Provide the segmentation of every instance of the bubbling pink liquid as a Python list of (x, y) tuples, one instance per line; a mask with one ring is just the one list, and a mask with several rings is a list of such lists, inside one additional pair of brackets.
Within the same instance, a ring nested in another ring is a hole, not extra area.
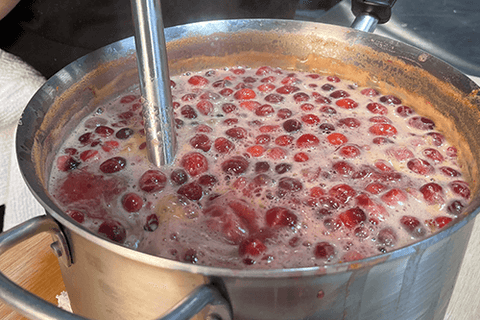
[(189, 73), (172, 78), (172, 92), (179, 149), (176, 161), (171, 167), (155, 168), (147, 161), (139, 92), (133, 92), (100, 107), (83, 121), (64, 143), (52, 169), (50, 192), (68, 215), (97, 234), (136, 250), (171, 259), (204, 265), (237, 268), (287, 268), (312, 266), (356, 260), (390, 251), (428, 236), (447, 225), (458, 216), (470, 198), (470, 190), (457, 164), (456, 148), (447, 142), (432, 120), (421, 116), (395, 96), (381, 93), (372, 88), (360, 88), (354, 83), (331, 76), (288, 71), (266, 67), (256, 69), (240, 68), (209, 70), (193, 74)]

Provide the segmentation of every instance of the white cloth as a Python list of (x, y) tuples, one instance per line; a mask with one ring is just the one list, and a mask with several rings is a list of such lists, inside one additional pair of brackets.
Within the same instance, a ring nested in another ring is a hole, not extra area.
[(15, 138), (16, 128), (24, 108), (33, 95), (41, 86), (45, 81), (44, 77), (40, 75), (37, 71), (17, 57), (0, 49), (0, 205), (5, 204), (6, 206), (4, 226), (5, 230), (10, 228), (34, 216), (45, 213), (40, 205), (35, 199), (24, 182), (17, 163), (15, 148)]

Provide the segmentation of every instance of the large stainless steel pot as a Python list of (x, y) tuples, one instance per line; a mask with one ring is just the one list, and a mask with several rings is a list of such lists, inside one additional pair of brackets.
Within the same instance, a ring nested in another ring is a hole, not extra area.
[[(478, 186), (480, 153), (480, 105), (479, 88), (463, 74), (435, 58), (414, 48), (395, 41), (351, 29), (307, 22), (276, 20), (230, 20), (192, 24), (166, 29), (171, 74), (197, 69), (222, 67), (226, 65), (268, 65), (294, 69), (326, 72), (355, 80), (362, 84), (376, 84), (394, 92), (407, 102), (418, 107), (418, 112), (432, 118), (460, 150), (467, 178), (472, 185), (473, 199), (460, 219), (453, 225), (434, 236), (386, 254), (354, 262), (319, 267), (273, 270), (236, 270), (199, 266), (172, 261), (134, 251), (102, 239), (74, 222), (59, 209), (46, 190), (52, 159), (64, 137), (75, 124), (100, 103), (138, 85), (133, 37), (112, 44), (69, 65), (48, 81), (37, 93), (27, 107), (18, 127), (17, 152), (22, 173), (31, 189), (48, 213), (46, 217), (31, 221), (0, 237), (0, 241), (7, 247), (34, 233), (47, 230), (64, 239), (52, 245), (60, 255), (62, 274), (74, 311), (83, 316), (98, 319), (146, 319), (160, 316), (202, 283), (211, 285), (200, 289), (219, 291), (228, 303), (216, 309), (227, 320), (230, 307), (236, 320), (271, 319), (443, 319), (479, 206)], [(36, 299), (12, 286), (2, 276), (0, 297), (30, 316), (38, 317), (43, 313), (51, 315), (56, 312), (53, 306), (39, 306)], [(200, 292), (195, 299), (204, 297)], [(26, 307), (25, 300), (32, 302)]]

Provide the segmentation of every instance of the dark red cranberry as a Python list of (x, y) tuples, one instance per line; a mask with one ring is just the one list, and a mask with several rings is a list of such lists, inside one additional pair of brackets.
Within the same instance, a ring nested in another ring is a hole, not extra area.
[(399, 106), (398, 108), (397, 106), (396, 112), (398, 115), (405, 118), (410, 116), (414, 114), (414, 110), (407, 106)]
[(337, 124), (337, 126), (341, 127), (345, 127), (350, 129), (354, 129), (359, 127), (361, 124), (361, 123), (358, 119), (349, 117), (350, 118), (344, 118), (339, 120)]
[(349, 93), (343, 90), (338, 90), (333, 92), (329, 95), (329, 96), (335, 99), (347, 97), (351, 96), (350, 95)]
[(63, 155), (59, 157), (58, 157), (56, 161), (57, 167), (60, 171), (66, 172), (71, 171), (75, 169), (81, 164), (79, 161), (75, 160), (75, 158), (69, 155)]
[(210, 150), (211, 146), (211, 142), (208, 136), (204, 134), (197, 134), (189, 140), (190, 144), (193, 148), (203, 150), (201, 151), (207, 152)]
[(274, 228), (296, 226), (298, 218), (293, 212), (286, 208), (282, 207), (273, 207), (266, 212), (266, 222), (268, 226)]
[(447, 211), (451, 214), (457, 216), (463, 211), (464, 205), (461, 201), (457, 200), (453, 200), (447, 207)]
[(319, 125), (319, 130), (324, 134), (329, 134), (334, 131), (335, 131), (335, 126), (329, 123), (323, 123)]
[(118, 243), (122, 243), (125, 241), (126, 237), (126, 230), (123, 225), (119, 222), (115, 220), (108, 220), (106, 221), (105, 221), (100, 225), (98, 230), (98, 234)]
[(118, 131), (117, 131), (115, 135), (116, 137), (117, 138), (121, 140), (125, 140), (131, 137), (134, 133), (134, 132), (132, 129), (128, 128), (123, 128)]
[(335, 88), (336, 87), (330, 84), (327, 83), (321, 86), (321, 88), (322, 90), (327, 91), (333, 91)]
[(264, 98), (266, 102), (272, 103), (279, 103), (283, 101), (284, 99), (284, 97), (278, 94), (273, 93), (268, 95)]
[(336, 255), (334, 246), (327, 242), (321, 242), (315, 245), (314, 254), (317, 259), (323, 259), (328, 260), (332, 259)]
[(300, 130), (302, 127), (302, 125), (300, 121), (295, 119), (289, 119), (284, 122), (283, 125), (284, 130), (291, 133)]
[(449, 182), (449, 186), (452, 191), (457, 195), (463, 197), (463, 198), (468, 200), (470, 197), (470, 193), (471, 195), (470, 189), (467, 183), (463, 181), (454, 181), (450, 183)]
[(287, 163), (281, 163), (275, 166), (275, 172), (279, 174), (282, 174), (287, 172), (291, 170), (292, 166), (291, 164)]
[(202, 198), (203, 194), (203, 190), (201, 186), (196, 182), (193, 182), (182, 185), (177, 191), (177, 193), (184, 196), (188, 199), (194, 201), (200, 200)]
[(260, 239), (256, 238), (251, 238), (245, 240), (240, 243), (239, 248), (239, 252), (240, 256), (258, 256), (265, 252), (267, 248), (266, 246)]
[(332, 167), (338, 175), (339, 174), (345, 176), (351, 176), (355, 172), (355, 168), (349, 163), (345, 161), (338, 161), (332, 165)]
[(140, 177), (139, 182), (139, 188), (144, 191), (150, 193), (152, 193), (160, 191), (164, 189), (166, 185), (167, 179), (167, 178), (164, 173), (158, 170), (148, 170)]
[(236, 127), (234, 128), (229, 129), (224, 133), (230, 137), (236, 139), (245, 139), (248, 135), (247, 130), (241, 127)]
[(158, 228), (159, 224), (159, 220), (157, 215), (156, 214), (152, 214), (146, 217), (146, 222), (144, 226), (144, 230), (149, 232), (153, 232), (154, 231)]
[(257, 162), (255, 165), (255, 172), (258, 173), (263, 173), (267, 172), (270, 168), (270, 166), (268, 162)]
[(280, 179), (278, 184), (279, 188), (287, 191), (294, 192), (302, 191), (303, 187), (302, 183), (298, 180), (294, 178), (286, 177), (284, 177)]
[(277, 116), (281, 119), (286, 119), (291, 117), (293, 113), (292, 112), (291, 110), (286, 108), (282, 108), (277, 111)]
[(415, 217), (411, 216), (402, 216), (400, 220), (402, 227), (412, 236), (416, 238), (424, 236), (426, 232), (425, 228), (421, 225), (420, 221)]
[(134, 193), (126, 193), (122, 198), (122, 205), (124, 209), (128, 212), (138, 212), (143, 206), (143, 200), (138, 194)]
[(358, 207), (353, 208), (346, 210), (348, 211), (342, 212), (339, 216), (340, 220), (342, 221), (345, 226), (351, 229), (353, 228), (362, 222), (366, 221), (367, 217), (364, 211)]
[(122, 157), (114, 157), (105, 161), (101, 164), (100, 165), (100, 170), (104, 173), (105, 173), (109, 174), (118, 172), (125, 168), (126, 164), (126, 159)]
[(398, 98), (392, 95), (388, 95), (380, 97), (380, 101), (384, 103), (390, 104), (394, 104), (396, 105), (401, 104), (401, 100)]
[(111, 128), (106, 126), (98, 126), (97, 128), (96, 126), (95, 133), (103, 137), (107, 137), (111, 136), (115, 132), (114, 129)]
[(225, 138), (221, 137), (218, 137), (214, 142), (214, 147), (217, 152), (222, 153), (227, 153), (236, 148), (233, 142)]
[(222, 170), (227, 174), (235, 175), (239, 175), (243, 173), (248, 169), (249, 163), (246, 159), (240, 156), (235, 156), (231, 158), (224, 161), (221, 165)]
[(197, 152), (191, 152), (183, 156), (180, 162), (181, 166), (191, 175), (189, 176), (195, 176), (203, 173), (207, 171), (208, 169), (208, 162), (205, 156), (204, 155)]
[(255, 110), (255, 114), (258, 116), (266, 116), (275, 112), (274, 108), (270, 105), (268, 104), (264, 104)]
[(207, 174), (200, 177), (199, 176), (198, 182), (200, 185), (208, 187), (212, 187), (217, 183), (217, 179), (216, 177), (212, 175)]
[(85, 215), (83, 212), (76, 210), (67, 210), (66, 213), (73, 219), (79, 223), (83, 223), (85, 220)]
[(346, 184), (340, 184), (333, 187), (329, 190), (328, 194), (336, 199), (342, 203), (346, 203), (352, 199), (357, 194), (355, 190), (353, 188)]
[(81, 144), (86, 145), (91, 143), (93, 138), (93, 134), (92, 132), (88, 132), (86, 133), (81, 135), (78, 139), (78, 140)]
[(387, 227), (379, 231), (377, 238), (378, 243), (384, 246), (393, 247), (397, 242), (397, 236), (395, 232), (392, 228)]
[(182, 169), (177, 169), (173, 170), (170, 176), (170, 178), (174, 184), (179, 185), (181, 185), (187, 182), (188, 180), (188, 175), (186, 171)]
[(193, 119), (197, 118), (197, 114), (195, 110), (189, 105), (184, 105), (180, 110), (181, 115), (186, 118), (189, 119)]
[(337, 112), (333, 107), (327, 106), (326, 105), (319, 108), (320, 112), (328, 115), (333, 115), (337, 114)]
[(436, 183), (428, 183), (419, 188), (421, 193), (422, 193), (425, 200), (428, 204), (443, 204), (444, 202), (443, 193), (444, 195), (443, 189), (441, 186)]
[(298, 103), (308, 101), (310, 98), (311, 97), (307, 94), (303, 92), (297, 92), (299, 93), (295, 93), (293, 96), (294, 101)]

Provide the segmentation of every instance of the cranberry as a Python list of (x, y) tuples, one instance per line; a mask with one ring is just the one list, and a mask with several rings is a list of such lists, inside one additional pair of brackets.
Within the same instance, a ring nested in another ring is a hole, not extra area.
[(265, 151), (265, 149), (263, 146), (259, 145), (255, 145), (247, 148), (246, 150), (249, 155), (253, 157), (261, 157)]
[(394, 188), (383, 194), (381, 198), (383, 202), (384, 202), (388, 205), (393, 207), (399, 205), (404, 205), (407, 200), (407, 194), (402, 190), (398, 188)]
[(285, 163), (281, 163), (275, 166), (275, 172), (279, 174), (283, 174), (291, 170), (292, 166), (291, 164)]
[(372, 142), (375, 144), (380, 145), (389, 144), (393, 144), (394, 142), (389, 139), (388, 139), (384, 137), (377, 137), (372, 140)]
[(148, 193), (152, 193), (160, 191), (164, 189), (166, 185), (167, 178), (164, 173), (158, 170), (148, 170), (144, 173), (143, 173), (139, 180), (139, 188), (144, 191)]
[(293, 158), (295, 162), (305, 162), (309, 160), (309, 156), (304, 152), (299, 152), (295, 154)]
[(200, 185), (208, 187), (212, 187), (217, 183), (217, 179), (216, 177), (212, 175), (207, 174), (200, 177), (199, 176), (198, 182)]
[(324, 224), (324, 225), (328, 231), (333, 232), (341, 228), (342, 224), (342, 221), (338, 218), (327, 218), (323, 220)]
[(354, 129), (359, 127), (361, 124), (362, 123), (358, 120), (359, 119), (347, 117), (349, 118), (344, 118), (339, 120), (337, 124), (337, 126), (341, 127), (345, 127), (350, 129)]
[(199, 112), (204, 115), (208, 115), (212, 113), (214, 109), (213, 104), (209, 101), (205, 100), (201, 100), (201, 101), (197, 103), (196, 107)]
[(371, 112), (375, 114), (385, 115), (388, 113), (388, 109), (384, 106), (378, 103), (372, 102), (374, 103), (370, 103), (367, 105), (367, 109)]
[(255, 114), (258, 116), (266, 116), (275, 112), (274, 108), (270, 105), (268, 104), (264, 104), (255, 110)]
[(440, 170), (445, 176), (452, 177), (457, 177), (461, 176), (461, 173), (458, 171), (452, 168), (448, 167), (441, 167)]
[(145, 231), (152, 232), (156, 230), (158, 228), (159, 224), (159, 220), (157, 215), (155, 214), (151, 214), (146, 217), (146, 222), (143, 228)]
[(398, 133), (396, 129), (393, 125), (384, 123), (379, 123), (374, 125), (369, 128), (369, 132), (375, 135), (384, 136), (394, 136)]
[(264, 76), (273, 72), (273, 69), (271, 67), (267, 66), (263, 66), (259, 68), (258, 68), (255, 74), (258, 76)]
[(327, 106), (326, 105), (319, 108), (320, 112), (328, 115), (332, 116), (336, 114), (337, 114), (337, 112), (333, 107)]
[(291, 145), (294, 139), (292, 136), (288, 135), (280, 135), (282, 136), (278, 136), (275, 140), (275, 144), (281, 146), (286, 146)]
[(286, 177), (284, 177), (280, 179), (278, 184), (279, 188), (285, 190), (285, 191), (296, 192), (301, 191), (303, 188), (302, 183), (298, 180), (294, 178)]
[(461, 201), (457, 200), (453, 200), (447, 207), (447, 211), (451, 214), (457, 216), (463, 211), (464, 205)]
[(327, 134), (332, 133), (330, 132), (335, 131), (335, 126), (329, 123), (322, 123), (319, 127), (319, 129), (322, 133)]
[(277, 117), (279, 117), (281, 119), (286, 119), (292, 116), (292, 111), (290, 109), (282, 108), (277, 111)]
[(205, 152), (209, 151), (211, 147), (211, 142), (207, 135), (203, 134), (196, 134), (195, 136), (190, 139), (190, 141), (189, 141), (191, 146), (196, 149), (199, 149)]
[(433, 130), (435, 127), (435, 123), (431, 120), (427, 118), (418, 116), (414, 117), (413, 117), (408, 120), (408, 124), (412, 127), (421, 130)]
[(302, 126), (301, 122), (295, 119), (289, 119), (284, 122), (283, 125), (284, 130), (290, 133), (295, 132), (301, 129), (302, 127)]
[(276, 93), (277, 92), (281, 94), (288, 94), (296, 92), (300, 90), (301, 89), (295, 86), (290, 85), (286, 85), (281, 87), (280, 87), (276, 89)]
[(180, 110), (181, 115), (186, 118), (189, 119), (193, 119), (197, 118), (197, 114), (195, 110), (189, 105), (184, 105)]
[(131, 103), (132, 102), (137, 99), (137, 96), (133, 95), (125, 95), (127, 96), (123, 96), (120, 100), (120, 103), (125, 104)]
[(331, 133), (331, 134), (327, 136), (327, 139), (330, 144), (337, 146), (342, 145), (348, 142), (348, 140), (346, 136), (340, 133)]
[(134, 193), (128, 193), (123, 196), (122, 201), (122, 205), (124, 209), (128, 212), (138, 212), (143, 206), (143, 200), (138, 194)]
[(343, 90), (339, 90), (332, 92), (329, 96), (335, 99), (341, 98), (345, 98), (350, 96), (351, 95), (347, 92)]
[(422, 154), (426, 157), (432, 160), (436, 163), (439, 163), (444, 161), (444, 157), (443, 156), (438, 150), (432, 148), (428, 148), (424, 150), (423, 150)]
[(412, 236), (416, 238), (424, 236), (426, 232), (425, 228), (421, 225), (420, 221), (415, 217), (411, 216), (402, 216), (400, 220), (400, 224), (401, 223), (403, 228)]
[(197, 251), (194, 249), (187, 249), (183, 257), (183, 261), (188, 263), (195, 264), (199, 261), (197, 260), (199, 260)]
[(237, 108), (235, 104), (231, 103), (225, 103), (223, 104), (222, 105), (222, 110), (226, 113), (230, 113), (236, 111)]
[(203, 194), (203, 190), (201, 186), (197, 183), (195, 182), (191, 182), (181, 186), (177, 191), (177, 193), (184, 196), (188, 199), (194, 201), (200, 200), (202, 198)]
[(298, 217), (293, 212), (286, 208), (282, 207), (273, 207), (266, 212), (266, 222), (268, 226), (273, 228), (286, 227), (294, 227), (297, 223)]
[(273, 93), (268, 95), (264, 98), (266, 102), (272, 103), (279, 103), (283, 101), (284, 99), (284, 97), (278, 94)]
[(114, 157), (104, 161), (100, 166), (100, 170), (104, 173), (105, 173), (109, 174), (118, 172), (125, 168), (126, 164), (126, 159), (122, 157)]
[(214, 147), (217, 152), (222, 153), (227, 153), (234, 149), (235, 149), (235, 147), (234, 143), (227, 139), (222, 137), (218, 137), (214, 142)]
[(462, 197), (465, 199), (469, 199), (471, 194), (470, 189), (467, 183), (463, 181), (454, 181), (448, 184), (453, 193)]
[(81, 135), (78, 139), (78, 140), (82, 145), (86, 145), (91, 143), (94, 135), (92, 132), (88, 132), (86, 133)]
[(257, 81), (258, 80), (252, 77), (245, 77), (243, 80), (243, 82), (248, 83), (253, 83)]
[(66, 213), (73, 219), (79, 223), (83, 223), (85, 220), (85, 215), (83, 212), (76, 210), (67, 210)]
[(353, 166), (347, 162), (345, 161), (339, 161), (335, 163), (334, 163), (332, 167), (335, 171), (338, 174), (346, 176), (351, 176), (354, 172), (355, 170)]
[(188, 93), (184, 95), (181, 98), (182, 101), (187, 102), (192, 101), (196, 99), (197, 95), (193, 93)]
[(106, 221), (105, 221), (100, 225), (98, 230), (98, 234), (118, 243), (122, 243), (125, 241), (126, 237), (126, 230), (123, 225), (119, 222), (115, 220), (108, 220)]
[(260, 239), (256, 238), (250, 238), (241, 242), (239, 246), (239, 252), (240, 256), (258, 256), (265, 252), (267, 248), (266, 246)]
[(208, 162), (206, 158), (201, 154), (197, 152), (192, 152), (183, 156), (181, 160), (181, 165), (191, 176), (195, 176), (205, 172), (208, 170)]
[(236, 139), (245, 139), (248, 135), (247, 130), (241, 127), (236, 127), (234, 128), (229, 129), (224, 133), (230, 137)]
[(186, 171), (182, 169), (177, 169), (173, 170), (170, 176), (171, 181), (175, 184), (177, 185), (181, 185), (187, 182), (188, 180), (188, 176)]
[(361, 90), (361, 94), (362, 94), (369, 97), (374, 97), (378, 95), (379, 95), (378, 91), (372, 88), (368, 88)]
[(313, 148), (320, 144), (320, 140), (315, 135), (311, 134), (303, 134), (297, 139), (296, 143), (297, 147), (302, 148)]
[(258, 90), (265, 93), (273, 91), (276, 87), (276, 86), (270, 83), (263, 83), (257, 87)]
[(311, 125), (315, 125), (319, 123), (320, 123), (320, 118), (317, 116), (313, 114), (305, 114), (307, 115), (302, 115), (301, 120), (305, 123)]
[(239, 90), (234, 94), (234, 98), (238, 100), (247, 100), (254, 99), (256, 96), (255, 92), (252, 89), (248, 88), (244, 88)]
[(445, 138), (443, 135), (437, 132), (430, 132), (426, 134), (425, 137), (430, 140), (433, 145), (438, 147), (443, 145), (446, 139)]
[(204, 86), (208, 84), (209, 82), (207, 79), (203, 77), (198, 75), (194, 75), (188, 79), (188, 83), (195, 86)]
[(453, 219), (449, 217), (443, 216), (438, 216), (440, 217), (436, 217), (433, 222), (434, 222), (435, 226), (440, 229), (444, 227), (452, 221), (453, 221)]
[(414, 114), (414, 110), (407, 106), (399, 106), (398, 108), (397, 106), (396, 112), (398, 115), (405, 118), (410, 116)]
[(369, 184), (365, 187), (365, 189), (366, 191), (372, 194), (379, 194), (386, 190), (386, 186), (378, 182), (373, 182)]
[(326, 79), (331, 82), (338, 83), (341, 81), (340, 78), (339, 78), (336, 76), (327, 76), (327, 78)]
[(358, 103), (353, 100), (349, 98), (345, 98), (343, 99), (337, 100), (335, 104), (340, 107), (346, 109), (354, 109), (358, 107)]
[(271, 137), (267, 134), (261, 134), (255, 138), (256, 144), (264, 145), (267, 144), (271, 141)]
[(424, 198), (427, 203), (431, 205), (436, 204), (442, 204), (444, 203), (443, 192), (443, 188), (439, 185), (435, 183), (428, 183), (420, 187), (420, 191), (423, 195)]
[(267, 172), (270, 168), (270, 166), (268, 162), (257, 162), (255, 165), (255, 172), (258, 173), (262, 173)]
[(434, 172), (434, 168), (433, 167), (430, 163), (425, 160), (419, 159), (413, 159), (409, 161), (408, 160), (407, 166), (410, 170), (418, 174), (424, 175), (428, 175), (433, 173)]
[(114, 129), (111, 128), (106, 126), (98, 126), (97, 128), (96, 126), (95, 133), (96, 133), (101, 136), (105, 138), (111, 136), (115, 132)]
[(353, 158), (358, 157), (361, 153), (360, 149), (355, 146), (349, 145), (351, 146), (344, 146), (339, 149), (339, 152), (343, 157), (348, 158)]
[(348, 202), (357, 194), (355, 190), (351, 187), (348, 185), (344, 184), (340, 184), (331, 188), (328, 193), (331, 196), (342, 203), (346, 204)]
[(221, 79), (223, 80), (219, 80), (212, 83), (212, 87), (217, 88), (225, 88), (226, 86), (230, 86), (231, 84), (231, 82), (227, 80)]
[(219, 92), (222, 96), (227, 97), (231, 96), (234, 92), (231, 88), (225, 88), (223, 89)]
[(124, 140), (125, 140), (131, 137), (134, 133), (134, 132), (132, 129), (128, 128), (123, 128), (118, 131), (117, 131), (115, 135), (117, 139)]
[(377, 236), (377, 240), (380, 244), (385, 246), (392, 247), (396, 244), (397, 240), (397, 236), (395, 232), (392, 228), (387, 227), (379, 231), (378, 235)]
[(363, 222), (366, 221), (367, 217), (364, 211), (357, 207), (353, 207), (355, 208), (348, 209), (347, 211), (340, 213), (339, 217), (342, 222), (347, 228), (351, 229)]
[(334, 246), (327, 242), (321, 242), (317, 244), (316, 245), (314, 251), (315, 258), (320, 259), (330, 260), (336, 256), (334, 255), (336, 255)]
[(246, 159), (240, 156), (235, 156), (223, 162), (221, 165), (222, 170), (227, 174), (235, 175), (239, 175), (243, 173), (248, 169), (249, 163)]
[(310, 98), (311, 97), (307, 94), (303, 92), (297, 92), (299, 93), (295, 93), (293, 96), (294, 101), (298, 103), (308, 101)]
[(330, 84), (327, 83), (321, 86), (321, 88), (322, 90), (327, 91), (333, 91), (335, 88), (336, 87)]
[(401, 104), (401, 100), (398, 98), (392, 95), (388, 95), (380, 97), (380, 101), (384, 103), (390, 104), (394, 104), (396, 105)]
[(59, 157), (58, 157), (56, 161), (57, 168), (61, 171), (66, 172), (71, 171), (77, 168), (80, 164), (80, 162), (74, 159), (72, 156), (68, 155), (64, 155)]

